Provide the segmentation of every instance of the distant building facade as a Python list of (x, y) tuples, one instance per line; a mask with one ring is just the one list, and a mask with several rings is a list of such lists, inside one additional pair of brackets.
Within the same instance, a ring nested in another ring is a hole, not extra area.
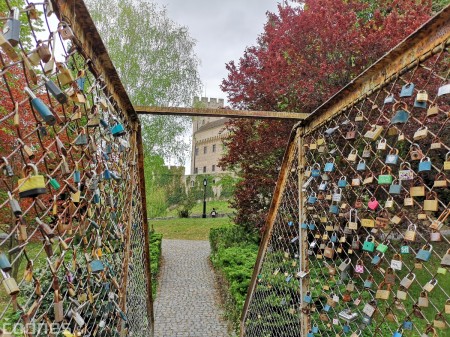
[[(224, 152), (223, 139), (227, 137), (228, 132), (224, 130), (225, 123), (229, 120), (229, 118), (217, 117), (200, 117), (193, 117), (193, 134), (191, 160), (191, 175), (202, 174), (228, 173), (220, 168), (218, 164)], [(224, 100), (220, 99), (203, 97), (194, 97), (194, 106), (198, 106), (206, 108), (213, 108), (215, 109), (224, 107)]]

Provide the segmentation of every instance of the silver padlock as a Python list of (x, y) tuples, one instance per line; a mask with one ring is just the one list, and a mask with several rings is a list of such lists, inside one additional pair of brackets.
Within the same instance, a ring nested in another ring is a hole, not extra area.
[(6, 158), (7, 157), (2, 157), (3, 163), (4, 161), (3, 168), (3, 173), (8, 177), (13, 177), (14, 175), (14, 173), (11, 166)]
[(18, 217), (23, 214), (20, 206), (17, 200), (13, 198), (11, 193), (8, 190), (9, 202), (11, 209), (16, 217)]
[(69, 25), (65, 22), (63, 21), (58, 24), (58, 31), (62, 39), (65, 40), (72, 39), (74, 36), (73, 32)]
[(5, 38), (9, 41), (10, 44), (14, 47), (18, 45), (20, 40), (20, 34), (21, 24), (19, 20), (19, 18), (20, 12), (18, 8), (14, 7), (13, 7), (11, 11), (12, 16), (8, 19), (3, 29), (3, 33)]

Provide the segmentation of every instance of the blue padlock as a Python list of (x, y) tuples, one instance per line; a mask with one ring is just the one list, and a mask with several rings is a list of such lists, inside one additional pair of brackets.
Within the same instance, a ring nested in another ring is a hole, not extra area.
[(308, 203), (310, 204), (314, 204), (317, 200), (317, 197), (315, 192), (312, 192), (308, 199)]
[(103, 160), (109, 161), (109, 157), (107, 153), (104, 151), (101, 152), (103, 158), (105, 159)]
[(427, 109), (427, 103), (426, 101), (420, 102), (416, 100), (418, 99), (415, 99), (414, 103), (414, 107), (417, 108)]
[(361, 160), (358, 164), (357, 167), (357, 171), (365, 171), (366, 169), (366, 165), (365, 160)]
[[(403, 329), (408, 330), (413, 330), (413, 325), (412, 321), (409, 320), (405, 320), (402, 325)], [(407, 319), (409, 319), (408, 317)]]
[(294, 223), (292, 222), (294, 221), (288, 221), (288, 226), (291, 227), (292, 227)]
[(346, 325), (343, 325), (343, 331), (344, 333), (348, 333), (352, 330), (350, 330), (350, 326), (348, 324), (344, 324)]
[(324, 172), (333, 172), (334, 170), (334, 160), (331, 162), (326, 163), (324, 168)]
[(395, 101), (394, 95), (392, 94), (388, 95), (384, 100), (384, 104), (393, 104)]
[(338, 186), (339, 188), (343, 188), (347, 186), (347, 181), (346, 177), (341, 177), (338, 182)]
[(104, 128), (109, 129), (109, 125), (104, 119), (100, 118), (100, 123)]
[(57, 122), (55, 117), (48, 107), (43, 102), (41, 99), (37, 98), (35, 94), (27, 87), (25, 87), (24, 90), (30, 97), (31, 99), (31, 104), (33, 107), (40, 115), (43, 119), (45, 123), (49, 125), (53, 125)]
[(111, 128), (111, 132), (114, 137), (118, 137), (126, 134), (126, 132), (122, 124), (119, 123), (117, 124)]
[(85, 77), (78, 77), (80, 78), (76, 79), (77, 87), (78, 85), (79, 90), (83, 92), (85, 88), (86, 77), (85, 79)]
[(396, 195), (402, 194), (401, 193), (401, 185), (399, 184), (395, 184), (396, 181), (394, 181), (393, 184), (390, 185), (389, 190), (389, 194)]
[[(433, 248), (431, 244), (426, 244), (420, 249), (416, 255), (416, 259), (426, 262), (430, 260)], [(429, 247), (428, 249), (426, 248)]]
[(384, 256), (384, 254), (376, 254), (372, 259), (371, 263), (374, 265), (378, 265), (381, 261), (381, 260)]
[(314, 324), (312, 328), (312, 332), (315, 333), (319, 333), (319, 328), (317, 324)]
[(96, 190), (93, 196), (93, 203), (96, 204), (100, 203), (100, 195), (98, 190)]
[(364, 283), (364, 287), (368, 289), (370, 289), (373, 285), (373, 278), (369, 278), (365, 280)]
[(78, 167), (77, 166), (74, 172), (73, 177), (74, 183), (80, 183), (81, 179), (81, 175), (79, 169), (78, 171)]
[(388, 164), (393, 165), (397, 165), (398, 161), (398, 150), (396, 149), (392, 150), (391, 150), (389, 154), (386, 156), (385, 163)]
[(314, 337), (314, 333), (310, 330), (307, 334), (307, 337)]
[(329, 211), (330, 213), (335, 214), (339, 214), (339, 206), (337, 205), (332, 204), (331, 206), (330, 204)]
[(338, 240), (337, 234), (333, 232), (333, 233), (330, 238), (330, 241), (336, 243)]
[(110, 180), (111, 178), (111, 174), (108, 168), (106, 168), (103, 173), (103, 178), (106, 180)]
[(311, 230), (312, 231), (316, 229), (316, 226), (314, 221), (310, 223), (309, 223), (308, 227), (310, 231)]
[(413, 95), (415, 85), (411, 82), (404, 85), (401, 90), (400, 97), (409, 97)]
[(305, 303), (311, 303), (312, 301), (311, 293), (309, 291), (304, 295), (304, 299), (303, 299)]
[(302, 223), (301, 225), (301, 229), (308, 229), (308, 226), (310, 226), (306, 223)]
[(393, 337), (402, 337), (403, 335), (404, 334), (400, 331), (395, 331), (393, 335)]
[(403, 124), (407, 122), (409, 118), (409, 112), (407, 111), (407, 107), (406, 103), (402, 102), (400, 102), (394, 105), (394, 109), (396, 109), (396, 106), (399, 104), (403, 105), (402, 106), (402, 108), (398, 109), (395, 114), (392, 118), (390, 122), (392, 124)]
[(331, 308), (332, 307), (328, 304), (326, 304), (323, 308), (323, 309), (325, 312), (329, 312), (329, 311)]
[(312, 169), (311, 172), (311, 177), (318, 178), (316, 177), (320, 177), (320, 168), (319, 164), (315, 164)]
[(429, 157), (425, 157), (421, 159), (418, 168), (418, 172), (431, 171), (432, 167), (432, 165), (431, 161)]

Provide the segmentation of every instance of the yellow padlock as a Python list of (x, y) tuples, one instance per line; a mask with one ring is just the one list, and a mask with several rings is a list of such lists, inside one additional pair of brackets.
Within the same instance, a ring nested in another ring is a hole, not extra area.
[(428, 98), (428, 95), (426, 91), (424, 90), (420, 90), (417, 95), (416, 97), (416, 101), (419, 102), (427, 102)]
[(446, 155), (446, 158), (444, 164), (444, 170), (450, 170), (450, 152), (449, 151)]
[[(28, 164), (24, 166), (23, 171), (24, 178), (18, 179), (19, 191), (19, 197), (22, 198), (29, 197), (33, 198), (39, 195), (47, 193), (45, 185), (45, 180), (43, 175), (39, 175), (36, 165), (32, 164)], [(32, 168), (34, 175), (28, 176), (28, 172)]]

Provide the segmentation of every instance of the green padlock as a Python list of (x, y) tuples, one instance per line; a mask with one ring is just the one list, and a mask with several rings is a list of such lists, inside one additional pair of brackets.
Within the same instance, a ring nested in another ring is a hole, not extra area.
[(363, 250), (366, 251), (370, 252), (374, 252), (375, 248), (375, 240), (373, 236), (371, 235), (367, 237), (363, 245)]
[(381, 243), (377, 246), (376, 250), (382, 253), (386, 253), (387, 249), (388, 251), (388, 246), (390, 242), (391, 241), (387, 241), (385, 245), (385, 243)]
[(381, 185), (391, 185), (393, 180), (393, 176), (391, 174), (391, 170), (389, 167), (385, 166), (381, 171), (381, 173), (378, 177), (378, 184)]
[(53, 178), (49, 175), (47, 175), (48, 179), (49, 179), (49, 183), (55, 190), (59, 190), (60, 186), (59, 182), (55, 179)]

